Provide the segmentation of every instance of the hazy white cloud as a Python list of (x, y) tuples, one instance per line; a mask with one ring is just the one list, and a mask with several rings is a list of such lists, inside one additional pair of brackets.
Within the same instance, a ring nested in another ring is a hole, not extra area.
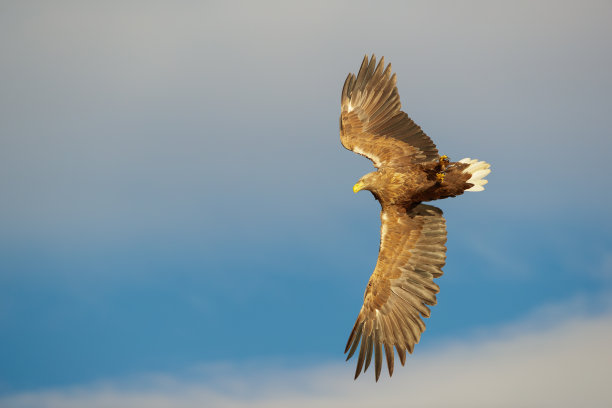
[[(607, 51), (612, 9), (609, 2), (461, 2), (351, 2), (184, 2), (172, 3), (135, 1), (103, 3), (61, 1), (22, 3), (4, 6), (0, 18), (0, 49), (2, 56), (0, 95), (1, 169), (5, 230), (61, 230), (80, 227), (78, 237), (94, 228), (140, 228), (155, 223), (188, 224), (194, 218), (231, 208), (234, 217), (246, 209), (207, 198), (220, 188), (231, 203), (245, 196), (275, 197), (274, 213), (293, 207), (320, 217), (331, 201), (342, 202), (333, 192), (358, 178), (370, 165), (340, 148), (337, 131), (339, 90), (348, 71), (356, 71), (363, 53), (385, 55), (397, 71), (404, 108), (452, 158), (478, 157), (494, 164), (488, 192), (498, 209), (505, 202), (515, 211), (566, 211), (583, 193), (604, 195), (609, 193), (593, 187), (605, 172), (605, 154), (610, 148), (607, 127), (612, 84), (609, 74), (612, 58)], [(264, 204), (239, 222), (245, 223), (273, 206)], [(283, 186), (283, 194), (273, 194), (273, 186)], [(597, 199), (592, 205), (604, 208), (605, 199)], [(101, 222), (91, 227), (92, 212)], [(487, 198), (479, 198), (475, 205), (483, 207)]]
[(586, 308), (590, 303), (578, 298), (566, 304), (547, 307), (521, 322), (492, 331), (488, 330), (475, 333), (472, 338), (444, 344), (412, 356), (405, 367), (398, 367), (392, 379), (384, 376), (375, 384), (370, 371), (356, 381), (351, 380), (353, 364), (328, 364), (305, 369), (241, 367), (237, 366), (206, 367), (206, 381), (159, 375), (143, 377), (135, 380), (100, 383), (88, 386), (28, 392), (6, 396), (0, 399), (0, 405), (9, 408), (131, 407), (224, 407), (365, 407), (378, 406), (401, 407), (573, 407), (577, 406), (608, 407), (612, 402), (612, 390), (608, 384), (612, 374), (612, 353), (608, 350), (612, 340), (612, 315), (609, 302), (601, 297), (598, 312)]

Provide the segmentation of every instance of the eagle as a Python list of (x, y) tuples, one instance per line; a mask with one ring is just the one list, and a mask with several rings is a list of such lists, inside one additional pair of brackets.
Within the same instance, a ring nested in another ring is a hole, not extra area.
[(490, 165), (486, 162), (468, 158), (453, 162), (445, 155), (440, 156), (435, 144), (402, 109), (396, 84), (396, 74), (391, 75), (391, 64), (385, 67), (384, 56), (377, 65), (374, 54), (370, 59), (366, 54), (357, 75), (348, 74), (341, 93), (340, 140), (345, 148), (366, 157), (372, 161), (377, 170), (362, 176), (352, 188), (355, 193), (364, 190), (370, 191), (381, 206), (381, 236), (377, 263), (367, 285), (362, 306), (348, 340), (345, 350), (348, 361), (359, 347), (355, 377), (366, 371), (374, 356), (375, 376), (377, 382), (381, 372), (384, 347), (389, 376), (393, 374), (395, 349), (403, 366), (406, 360), (406, 351), (411, 354), (425, 329), (423, 318), (431, 316), (429, 306), (435, 305), (439, 287), (433, 280), (443, 274), (442, 269), (446, 261), (446, 226), (442, 211), (424, 202), (461, 195), (465, 191), (482, 191), (487, 181), (484, 177), (490, 173)]

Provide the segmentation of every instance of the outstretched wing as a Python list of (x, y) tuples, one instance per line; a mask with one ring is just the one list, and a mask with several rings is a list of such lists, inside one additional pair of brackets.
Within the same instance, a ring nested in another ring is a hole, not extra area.
[(428, 306), (436, 304), (436, 295), (440, 288), (432, 280), (441, 276), (446, 257), (446, 233), (445, 220), (440, 209), (428, 205), (420, 204), (410, 210), (397, 207), (387, 207), (381, 213), (381, 241), (377, 265), (368, 283), (364, 297), (364, 302), (349, 338), (345, 351), (349, 353), (347, 360), (354, 354), (361, 340), (361, 345), (358, 356), (355, 378), (359, 376), (361, 370), (366, 371), (374, 354), (376, 380), (378, 380), (382, 365), (382, 350), (384, 346), (389, 373), (393, 374), (395, 347), (403, 366), (406, 358), (406, 349), (410, 354), (426, 327), (421, 317), (429, 317), (430, 313)]
[(377, 168), (383, 166), (399, 166), (438, 159), (438, 151), (432, 140), (400, 109), (401, 105), (396, 85), (396, 74), (391, 75), (391, 64), (384, 68), (384, 56), (376, 67), (376, 59), (374, 54), (370, 60), (365, 56), (357, 76), (349, 74), (343, 87), (341, 101), (340, 133), (343, 146), (372, 160)]

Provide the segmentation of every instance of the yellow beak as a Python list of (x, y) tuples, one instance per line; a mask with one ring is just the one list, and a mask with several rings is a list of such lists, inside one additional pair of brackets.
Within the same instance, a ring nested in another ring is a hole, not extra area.
[(364, 188), (364, 184), (360, 182), (357, 182), (353, 187), (353, 192), (356, 193)]

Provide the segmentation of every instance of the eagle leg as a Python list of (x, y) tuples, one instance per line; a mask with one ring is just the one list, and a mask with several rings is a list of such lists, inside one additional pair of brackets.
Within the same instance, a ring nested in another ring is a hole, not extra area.
[(441, 155), (443, 156), (439, 156), (439, 164), (438, 166), (440, 170), (436, 175), (436, 179), (438, 183), (442, 184), (444, 181), (445, 175), (446, 175), (445, 171), (450, 161), (447, 155)]
[(450, 161), (449, 157), (446, 155), (441, 155), (443, 156), (439, 156), (439, 165), (441, 169), (442, 173), (450, 162)]

